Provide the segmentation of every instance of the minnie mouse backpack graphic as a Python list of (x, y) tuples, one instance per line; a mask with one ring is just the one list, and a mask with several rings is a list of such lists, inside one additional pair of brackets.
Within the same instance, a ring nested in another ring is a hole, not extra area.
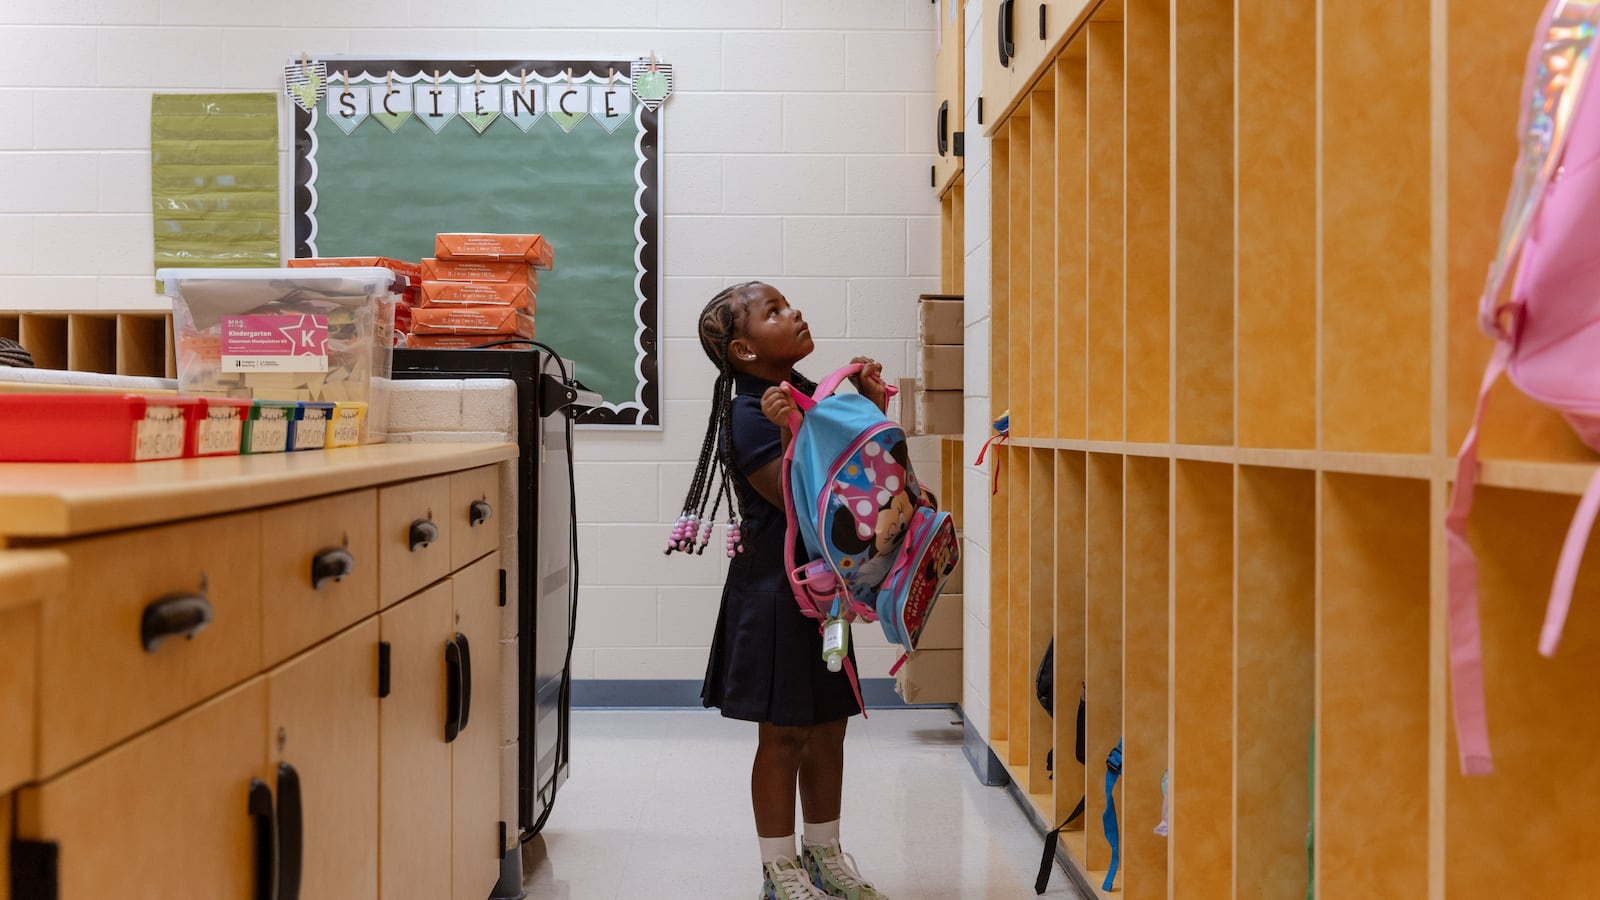
[[(1527, 63), (1518, 133), (1520, 150), (1498, 243), (1479, 310), (1480, 327), (1497, 342), (1483, 379), (1474, 420), (1461, 447), (1451, 505), (1446, 519), (1451, 683), (1462, 773), (1485, 776), (1493, 770), (1488, 738), (1478, 614), (1477, 567), (1465, 532), (1475, 487), (1479, 430), (1490, 389), (1503, 372), (1526, 395), (1560, 412), (1587, 445), (1600, 450), (1600, 283), (1600, 90), (1591, 85), (1600, 1), (1550, 0), (1538, 23)], [(1539, 644), (1541, 654), (1552, 656), (1560, 639), (1583, 551), (1600, 505), (1600, 474), (1597, 470), (1580, 501), (1559, 560)], [(1508, 280), (1512, 286), (1505, 302), (1501, 298)]]
[[(785, 383), (803, 414), (790, 419), (792, 439), (782, 462), (787, 521), (785, 550), (790, 582), (803, 614), (818, 621), (824, 636), (824, 657), (834, 671), (844, 666), (860, 702), (859, 684), (847, 655), (849, 621), (879, 622), (888, 640), (906, 651), (889, 673), (894, 674), (914, 650), (947, 578), (959, 560), (958, 543), (950, 513), (938, 511), (933, 495), (920, 486), (910, 462), (903, 430), (860, 393), (834, 393), (840, 384), (863, 367), (853, 363), (826, 377), (810, 397)], [(801, 538), (812, 560), (798, 565), (794, 558), (796, 537)]]

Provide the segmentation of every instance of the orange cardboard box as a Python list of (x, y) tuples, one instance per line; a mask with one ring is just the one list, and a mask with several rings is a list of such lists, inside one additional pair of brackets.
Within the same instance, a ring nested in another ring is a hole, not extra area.
[(524, 260), (535, 269), (551, 269), (553, 265), (553, 250), (541, 234), (440, 233), (436, 235), (435, 257), (440, 258), (468, 258), (510, 260)]
[(414, 283), (420, 282), (423, 278), (421, 267), (415, 263), (401, 261), (385, 257), (315, 257), (313, 258), (296, 258), (287, 260), (287, 267), (292, 268), (370, 267), (382, 267), (406, 276)]
[(537, 271), (524, 261), (516, 260), (467, 259), (423, 259), (420, 264), (423, 281), (448, 282), (475, 282), (525, 285), (536, 294), (538, 284)]
[(507, 344), (503, 342), (522, 336), (497, 334), (479, 335), (428, 334), (409, 336), (407, 343), (408, 348), (421, 349), (472, 349), (493, 345), (490, 349), (514, 350), (527, 348), (527, 344)]
[(445, 282), (423, 281), (420, 306), (424, 308), (450, 306), (488, 306), (512, 308), (533, 311), (536, 298), (527, 285), (473, 282)]
[(532, 337), (534, 333), (534, 318), (518, 310), (504, 307), (424, 307), (413, 310), (413, 334), (465, 334), (474, 335), (493, 334), (511, 336)]

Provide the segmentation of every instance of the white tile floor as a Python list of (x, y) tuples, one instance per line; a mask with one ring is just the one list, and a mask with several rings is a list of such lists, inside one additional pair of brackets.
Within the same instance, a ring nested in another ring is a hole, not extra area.
[[(760, 882), (758, 856), (748, 789), (756, 726), (723, 718), (713, 711), (673, 710), (573, 711), (571, 775), (542, 834), (524, 848), (525, 885), (530, 898), (557, 900), (621, 900), (756, 897)], [(1031, 897), (1042, 845), (1039, 836), (1003, 788), (981, 786), (961, 750), (961, 728), (954, 713), (944, 709), (872, 710), (870, 720), (853, 719), (847, 737), (842, 840), (864, 874), (895, 900), (1018, 900)], [(1047, 897), (1075, 897), (1059, 869), (1054, 873)]]

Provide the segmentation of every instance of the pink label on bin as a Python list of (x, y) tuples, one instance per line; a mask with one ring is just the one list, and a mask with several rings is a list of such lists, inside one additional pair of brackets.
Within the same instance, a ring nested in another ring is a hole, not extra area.
[(327, 346), (328, 330), (327, 317), (309, 315), (224, 316), (221, 353), (223, 371), (328, 372)]

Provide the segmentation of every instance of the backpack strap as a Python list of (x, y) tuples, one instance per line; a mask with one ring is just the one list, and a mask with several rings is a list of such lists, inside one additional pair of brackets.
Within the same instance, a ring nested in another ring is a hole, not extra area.
[(1486, 368), (1472, 422), (1458, 454), (1457, 469), (1450, 505), (1445, 521), (1446, 532), (1449, 651), (1452, 697), (1461, 771), (1468, 776), (1493, 774), (1493, 766), (1489, 743), (1484, 686), (1478, 598), (1478, 569), (1467, 534), (1467, 521), (1473, 504), (1478, 464), (1480, 426), (1493, 385), (1506, 368), (1510, 353), (1510, 343), (1499, 341)]
[(1122, 742), (1120, 738), (1117, 745), (1111, 752), (1106, 759), (1105, 796), (1106, 804), (1102, 819), (1104, 833), (1111, 850), (1111, 858), (1106, 876), (1102, 885), (1102, 891), (1112, 892), (1120, 861), (1120, 836), (1114, 799), (1114, 790), (1121, 773), (1122, 761)]
[(1060, 833), (1083, 814), (1086, 806), (1086, 797), (1081, 797), (1074, 809), (1062, 823), (1046, 834), (1043, 847), (1043, 854), (1040, 867), (1035, 884), (1036, 895), (1042, 895), (1046, 892), (1054, 865), (1054, 859), (1059, 840)]
[[(785, 570), (797, 603), (805, 616), (821, 621), (826, 620), (821, 608), (832, 598), (834, 611), (838, 611), (839, 589), (837, 579), (823, 560), (797, 566), (794, 549), (799, 537), (798, 517), (792, 501), (791, 473), (795, 444), (793, 437), (799, 428), (803, 418), (797, 413), (790, 416), (789, 426), (791, 438), (782, 458), (781, 471), (781, 486), (786, 523), (784, 546)], [(797, 399), (805, 395), (785, 382), (783, 386)]]
[(1597, 469), (1585, 489), (1569, 528), (1559, 560), (1541, 633), (1539, 651), (1548, 658), (1554, 655), (1561, 636), (1570, 606), (1577, 575), (1591, 531), (1600, 509), (1600, 468)]

